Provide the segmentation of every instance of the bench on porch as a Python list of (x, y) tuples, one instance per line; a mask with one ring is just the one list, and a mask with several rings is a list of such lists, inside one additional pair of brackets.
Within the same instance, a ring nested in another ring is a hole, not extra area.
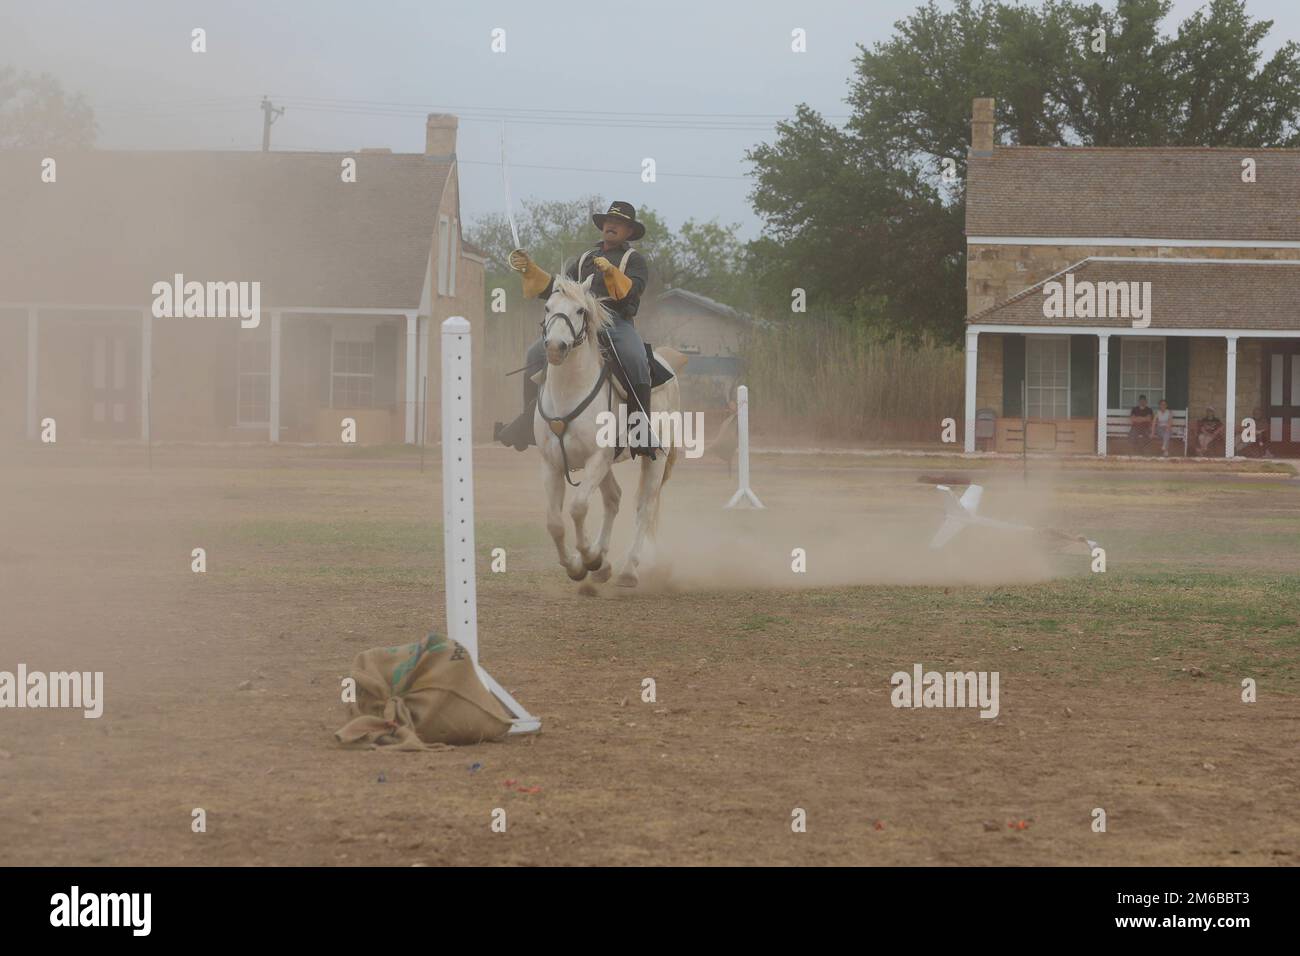
[[(1129, 409), (1107, 409), (1107, 440), (1118, 439), (1128, 440), (1132, 427)], [(1180, 440), (1183, 444), (1183, 455), (1187, 456), (1189, 443), (1187, 434), (1189, 413), (1187, 409), (1172, 410), (1171, 429), (1171, 440)], [(1152, 442), (1158, 442), (1158, 437), (1153, 435)]]
[(1025, 451), (1040, 453), (1054, 452), (1067, 453), (1091, 453), (1095, 445), (1095, 419), (1023, 419), (1019, 417), (1005, 418), (996, 419), (994, 449), (999, 452), (1019, 454)]

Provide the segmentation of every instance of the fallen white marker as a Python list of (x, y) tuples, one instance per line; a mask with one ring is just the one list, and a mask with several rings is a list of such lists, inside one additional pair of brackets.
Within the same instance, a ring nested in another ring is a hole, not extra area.
[(980, 516), (978, 510), (984, 489), (981, 485), (971, 484), (960, 497), (947, 485), (935, 485), (944, 494), (945, 520), (929, 544), (930, 549), (937, 550), (944, 547), (966, 527), (976, 526), (1005, 531), (1036, 534), (1046, 539), (1048, 543), (1062, 550), (1080, 546), (1087, 549), (1083, 553), (1091, 554), (1097, 543), (1082, 536), (1075, 536), (1051, 529), (1038, 529), (1028, 526)]
[(472, 409), (470, 324), (464, 317), (454, 316), (442, 322), (442, 419), (443, 507), (447, 628), (448, 637), (469, 651), (480, 679), (513, 716), (511, 734), (538, 732), (542, 726), (540, 720), (529, 713), (479, 665), (476, 602), (476, 556), (474, 522), (471, 413)]
[(754, 508), (763, 510), (764, 506), (750, 487), (749, 470), (748, 401), (748, 391), (746, 386), (742, 385), (737, 388), (737, 416), (739, 488), (723, 508), (732, 508), (747, 501)]

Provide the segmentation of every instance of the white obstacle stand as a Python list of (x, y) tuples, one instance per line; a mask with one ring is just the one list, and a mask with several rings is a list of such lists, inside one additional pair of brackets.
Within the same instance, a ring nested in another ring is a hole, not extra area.
[(447, 633), (449, 638), (468, 649), (480, 680), (501, 702), (512, 716), (511, 734), (538, 732), (542, 726), (540, 720), (527, 712), (479, 663), (477, 627), (476, 578), (472, 452), (471, 326), (464, 317), (453, 316), (442, 323), (442, 421), (443, 507)]
[(748, 396), (748, 388), (742, 384), (737, 390), (738, 467), (739, 477), (739, 488), (724, 507), (729, 509), (745, 503), (762, 510), (764, 506), (750, 487), (749, 466)]

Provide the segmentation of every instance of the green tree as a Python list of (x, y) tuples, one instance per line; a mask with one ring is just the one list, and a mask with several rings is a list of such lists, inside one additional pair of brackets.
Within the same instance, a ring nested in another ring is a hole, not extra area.
[(82, 95), (67, 96), (56, 78), (46, 74), (37, 76), (18, 72), (10, 67), (0, 67), (0, 149), (86, 149), (93, 146), (96, 134), (93, 112)]
[[(965, 311), (964, 192), (971, 98), (984, 95), (996, 98), (999, 141), (1010, 145), (1231, 145), (1259, 147), (1296, 145), (1300, 110), (1300, 49), (1288, 42), (1263, 64), (1260, 48), (1273, 23), (1249, 19), (1243, 0), (1216, 0), (1184, 21), (1173, 38), (1160, 33), (1170, 0), (1117, 0), (1113, 7), (1054, 0), (1035, 8), (990, 0), (959, 0), (945, 10), (932, 0), (895, 25), (895, 35), (858, 55), (847, 98), (853, 116), (841, 129), (804, 104), (778, 128), (773, 142), (759, 145), (748, 153), (756, 178), (750, 202), (765, 222), (764, 237), (749, 246), (749, 267), (768, 302), (785, 303), (792, 287), (807, 289), (811, 308), (830, 309), (877, 327), (883, 333), (958, 341)], [(1094, 31), (1104, 30), (1105, 52), (1094, 49)], [(951, 167), (951, 182), (942, 177), (945, 164)]]

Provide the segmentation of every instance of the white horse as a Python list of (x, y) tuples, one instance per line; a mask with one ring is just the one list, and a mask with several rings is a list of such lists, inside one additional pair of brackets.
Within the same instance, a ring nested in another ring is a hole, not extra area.
[[(548, 363), (534, 418), (535, 437), (543, 459), (542, 475), (547, 497), (547, 527), (557, 549), (558, 558), (572, 580), (582, 581), (590, 572), (594, 581), (607, 582), (613, 569), (607, 557), (612, 527), (621, 502), (621, 489), (611, 468), (630, 456), (624, 448), (615, 460), (613, 448), (598, 444), (598, 414), (610, 411), (617, 417), (620, 395), (612, 388), (612, 374), (603, 373), (597, 334), (614, 321), (599, 299), (590, 292), (591, 277), (581, 283), (557, 275), (545, 308), (542, 332)], [(638, 584), (638, 568), (647, 538), (653, 544), (656, 534), (662, 489), (680, 453), (679, 441), (668, 442), (661, 430), (655, 460), (641, 456), (634, 535), (615, 583), (630, 588)], [(680, 412), (680, 389), (675, 377), (652, 392), (652, 412)], [(575, 530), (574, 549), (567, 546), (563, 509), (568, 472), (580, 469), (583, 473), (568, 510)], [(591, 494), (599, 487), (605, 509), (599, 534), (593, 544), (585, 526)], [(584, 585), (584, 593), (595, 593), (591, 585)]]

